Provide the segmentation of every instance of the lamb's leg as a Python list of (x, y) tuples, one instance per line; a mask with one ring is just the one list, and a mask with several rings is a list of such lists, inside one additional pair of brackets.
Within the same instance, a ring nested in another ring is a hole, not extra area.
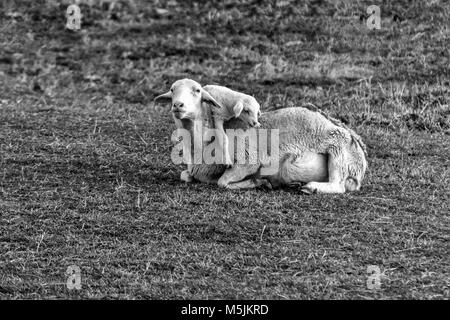
[(220, 152), (223, 163), (224, 164), (229, 168), (233, 165), (233, 163), (230, 156), (228, 148), (229, 143), (228, 140), (228, 136), (227, 136), (223, 127), (223, 120), (219, 119), (215, 119), (215, 123), (217, 131), (221, 136), (217, 137), (220, 150), (216, 150), (216, 152)]
[[(235, 184), (238, 182), (244, 182), (243, 179), (250, 175), (257, 173), (260, 167), (259, 164), (252, 165), (246, 164), (242, 165), (236, 164), (231, 168), (226, 170), (218, 180), (218, 185), (221, 187), (237, 189), (238, 188), (243, 187), (247, 188), (256, 187), (259, 182), (252, 184), (251, 182), (247, 182), (240, 184), (235, 185), (234, 187), (230, 186), (231, 184)], [(248, 179), (244, 181), (251, 180), (252, 179)]]
[(301, 191), (308, 194), (317, 193), (345, 193), (345, 180), (347, 176), (347, 170), (345, 164), (346, 163), (344, 154), (342, 151), (335, 154), (329, 154), (328, 161), (328, 170), (329, 182), (310, 182), (302, 187)]

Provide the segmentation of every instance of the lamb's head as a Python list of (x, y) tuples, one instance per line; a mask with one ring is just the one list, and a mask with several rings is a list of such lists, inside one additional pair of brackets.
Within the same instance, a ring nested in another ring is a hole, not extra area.
[(260, 115), (261, 115), (259, 103), (253, 97), (251, 98), (241, 100), (234, 106), (233, 111), (236, 117), (242, 120), (246, 123), (252, 127), (259, 127), (260, 125), (258, 120)]
[(174, 82), (168, 92), (158, 96), (154, 100), (155, 102), (159, 100), (171, 101), (171, 110), (175, 119), (186, 119), (195, 120), (202, 116), (202, 110), (201, 106), (202, 102), (208, 103), (217, 108), (223, 108), (209, 93), (204, 90), (200, 84), (193, 80), (189, 79), (182, 79)]

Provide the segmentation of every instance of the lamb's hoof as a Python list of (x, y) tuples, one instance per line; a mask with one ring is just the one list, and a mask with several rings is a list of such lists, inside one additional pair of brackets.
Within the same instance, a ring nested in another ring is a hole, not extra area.
[(224, 164), (227, 169), (230, 169), (233, 165), (233, 161), (232, 163), (231, 159), (225, 159)]
[(218, 186), (222, 188), (228, 188), (228, 183), (221, 179), (219, 179), (217, 183)]
[(193, 182), (193, 177), (189, 172), (188, 170), (183, 170), (185, 171), (182, 171), (180, 175), (180, 179), (185, 182), (189, 183)]
[(266, 179), (256, 179), (255, 184), (259, 187), (268, 188), (266, 189), (273, 190), (273, 187), (270, 181)]
[(313, 183), (309, 183), (305, 185), (301, 188), (301, 192), (305, 193), (306, 194), (313, 194), (317, 193), (317, 189), (314, 185)]

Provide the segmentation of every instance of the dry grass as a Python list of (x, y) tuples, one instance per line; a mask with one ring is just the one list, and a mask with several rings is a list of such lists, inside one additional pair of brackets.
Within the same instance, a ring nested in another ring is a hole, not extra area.
[[(293, 1), (266, 2), (258, 6), (251, 1), (188, 4), (180, 1), (107, 1), (92, 3), (82, 0), (83, 30), (77, 33), (64, 30), (66, 1), (12, 1), (0, 13), (0, 298), (228, 298), (449, 299), (448, 267), (450, 155), (450, 109), (448, 5), (443, 2), (401, 1), (380, 4), (383, 16), (382, 31), (369, 31), (360, 19), (370, 1), (308, 1), (298, 5)], [(178, 180), (181, 167), (170, 163), (170, 135), (174, 127), (167, 110), (154, 111), (148, 104), (154, 96), (166, 90), (172, 80), (187, 76), (203, 83), (218, 83), (253, 94), (266, 110), (313, 103), (353, 127), (368, 143), (370, 170), (361, 192), (339, 196), (303, 195), (295, 188), (272, 191), (252, 190), (237, 193), (202, 184), (185, 185)], [(69, 291), (64, 284), (68, 265), (80, 265), (82, 274), (82, 291)], [(378, 265), (383, 273), (381, 290), (368, 290), (366, 266)], [(405, 19), (395, 24), (389, 17), (396, 13)]]

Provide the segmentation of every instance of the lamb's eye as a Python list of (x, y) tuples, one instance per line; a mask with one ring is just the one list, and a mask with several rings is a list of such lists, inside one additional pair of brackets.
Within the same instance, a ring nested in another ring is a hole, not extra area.
[(193, 90), (197, 93), (200, 93), (201, 90), (198, 88), (197, 88)]

